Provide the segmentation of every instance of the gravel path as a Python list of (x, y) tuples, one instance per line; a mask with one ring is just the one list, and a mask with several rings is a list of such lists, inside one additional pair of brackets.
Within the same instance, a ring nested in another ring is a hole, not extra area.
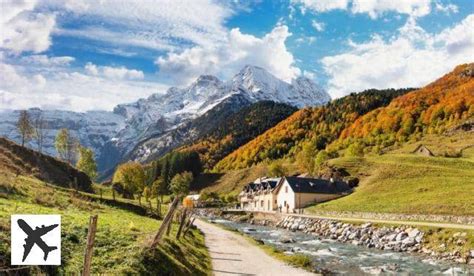
[(195, 224), (205, 235), (205, 242), (211, 255), (213, 271), (213, 275), (270, 275), (274, 276), (279, 275), (289, 275), (293, 276), (300, 275), (314, 275), (304, 270), (289, 266), (278, 260), (268, 255), (262, 250), (248, 241), (243, 237), (239, 235), (223, 229), (201, 220), (196, 220)]

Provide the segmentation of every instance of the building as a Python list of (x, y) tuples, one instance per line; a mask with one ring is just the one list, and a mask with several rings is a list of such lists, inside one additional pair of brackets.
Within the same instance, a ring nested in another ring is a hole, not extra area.
[(272, 211), (276, 209), (276, 195), (274, 191), (278, 184), (281, 178), (267, 178), (263, 179), (259, 179), (245, 186), (243, 190), (239, 195), (240, 206), (242, 210), (263, 211)]
[(328, 201), (345, 195), (351, 192), (351, 188), (346, 182), (313, 178), (291, 177), (284, 177), (274, 191), (275, 192), (279, 211), (281, 205), (281, 212), (289, 213), (296, 212), (297, 209), (303, 208), (311, 204)]
[(430, 157), (434, 156), (434, 155), (430, 149), (429, 149), (425, 146), (421, 144), (412, 152), (415, 154), (421, 155), (424, 156)]
[(329, 180), (312, 178), (296, 177), (282, 177), (284, 178), (259, 179), (245, 186), (239, 195), (240, 205), (241, 209), (252, 211), (275, 211), (287, 213), (292, 213), (311, 204), (331, 200), (347, 194), (351, 191), (351, 187), (346, 182)]

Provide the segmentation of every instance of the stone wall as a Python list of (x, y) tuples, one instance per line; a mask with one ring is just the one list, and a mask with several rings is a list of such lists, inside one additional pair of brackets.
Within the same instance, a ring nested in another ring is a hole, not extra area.
[(441, 222), (451, 223), (466, 224), (470, 224), (474, 225), (474, 216), (464, 216), (442, 215), (436, 215), (414, 214), (405, 214), (383, 213), (359, 212), (351, 212), (321, 211), (317, 211), (311, 214), (331, 217), (352, 218), (370, 219), (385, 220), (413, 221)]

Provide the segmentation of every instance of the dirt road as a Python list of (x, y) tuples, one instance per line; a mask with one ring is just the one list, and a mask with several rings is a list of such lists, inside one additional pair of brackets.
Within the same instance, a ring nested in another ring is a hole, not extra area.
[(273, 258), (268, 255), (262, 250), (248, 241), (243, 237), (198, 219), (195, 223), (200, 230), (205, 233), (205, 242), (209, 250), (212, 259), (213, 275), (270, 275), (274, 276), (281, 275), (315, 275), (303, 270), (289, 266), (280, 261)]

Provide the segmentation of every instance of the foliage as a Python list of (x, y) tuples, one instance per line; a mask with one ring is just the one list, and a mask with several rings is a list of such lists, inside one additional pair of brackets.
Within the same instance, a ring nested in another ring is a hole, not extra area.
[(84, 172), (85, 173), (93, 180), (97, 177), (97, 166), (92, 149), (91, 149), (84, 147), (79, 147), (79, 158), (76, 165), (76, 168)]
[(246, 143), (266, 130), (272, 127), (295, 112), (297, 109), (286, 104), (269, 101), (262, 101), (243, 108), (216, 126), (204, 137), (180, 149), (182, 151), (194, 151), (198, 152), (203, 163), (205, 169), (212, 169), (215, 164), (224, 157), (240, 146)]
[(190, 185), (193, 180), (193, 176), (191, 172), (184, 172), (176, 175), (175, 175), (171, 181), (170, 187), (172, 192), (175, 196), (182, 197), (188, 194)]
[(319, 170), (324, 163), (325, 162), (329, 159), (330, 159), (329, 155), (326, 150), (320, 150), (316, 156), (315, 161), (315, 169)]
[(164, 183), (160, 187), (160, 194), (164, 194), (169, 192), (168, 187), (169, 187), (174, 176), (181, 173), (186, 171), (192, 173), (193, 178), (195, 178), (201, 173), (202, 169), (201, 161), (197, 152), (182, 152), (176, 151), (168, 154), (156, 162), (157, 172), (157, 177), (161, 177)]
[[(379, 107), (388, 105), (392, 99), (413, 90), (411, 89), (398, 89), (376, 90), (372, 89), (359, 93), (353, 93), (347, 96), (333, 101), (321, 107), (311, 108), (306, 108), (298, 111), (286, 119), (228, 155), (216, 164), (215, 171), (223, 171), (248, 167), (266, 160), (275, 160), (286, 156), (293, 157), (303, 150), (301, 149), (305, 146), (311, 147), (311, 154), (302, 157), (305, 159), (311, 159), (310, 164), (314, 165), (314, 159), (318, 150), (325, 149), (328, 144), (337, 139), (342, 131), (362, 115)], [(310, 166), (308, 171), (312, 170), (314, 166)]]
[(417, 140), (429, 134), (441, 134), (462, 122), (474, 116), (474, 78), (463, 73), (473, 64), (459, 66), (452, 72), (423, 88), (409, 93), (393, 100), (388, 106), (374, 110), (359, 118), (352, 124), (342, 131), (338, 140), (330, 146), (337, 150), (350, 147), (353, 143), (362, 143), (368, 152), (372, 147), (374, 152), (380, 152), (380, 149), (399, 145), (411, 140)]
[(34, 129), (31, 123), (31, 120), (29, 114), (26, 110), (21, 110), (20, 113), (16, 126), (21, 136), (22, 146), (24, 146), (25, 142), (26, 142), (30, 141), (34, 134)]
[(363, 149), (364, 151), (364, 146), (359, 142), (357, 142), (355, 143), (350, 144), (346, 151), (346, 156), (353, 157), (360, 157), (364, 155)]
[(287, 170), (283, 163), (279, 161), (274, 161), (268, 165), (268, 175), (272, 177), (282, 177), (286, 175), (287, 175)]
[(132, 194), (141, 193), (145, 186), (145, 173), (143, 168), (141, 164), (136, 162), (128, 162), (118, 166), (114, 174), (113, 179), (113, 183), (120, 183), (126, 191)]
[(77, 151), (80, 146), (79, 142), (76, 138), (71, 135), (68, 129), (64, 128), (60, 129), (56, 137), (55, 142), (55, 147), (61, 159), (68, 162), (68, 163), (73, 164), (74, 160), (76, 157)]

